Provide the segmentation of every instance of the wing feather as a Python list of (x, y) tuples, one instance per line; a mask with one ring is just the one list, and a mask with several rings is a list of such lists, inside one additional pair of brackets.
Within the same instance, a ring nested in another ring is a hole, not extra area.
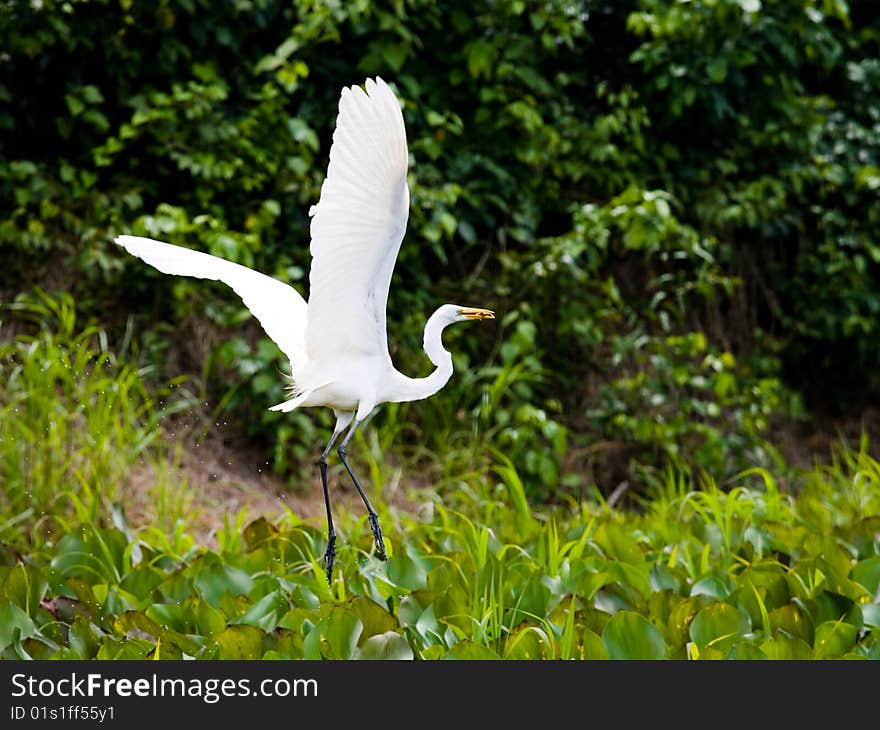
[(322, 187), (319, 201), (311, 210), (311, 263), (306, 344), (309, 359), (315, 362), (331, 361), (344, 354), (357, 353), (383, 356), (389, 360), (385, 319), (388, 291), (393, 270), (406, 227), (409, 204), (409, 193), (406, 181), (408, 154), (403, 116), (395, 95), (383, 80), (366, 80), (366, 92), (358, 86), (342, 89), (327, 175)]
[(123, 235), (114, 239), (117, 244), (163, 273), (221, 281), (233, 289), (270, 337), (290, 360), (294, 369), (304, 364), (307, 305), (302, 296), (292, 287), (274, 278), (243, 266), (212, 255), (143, 237)]

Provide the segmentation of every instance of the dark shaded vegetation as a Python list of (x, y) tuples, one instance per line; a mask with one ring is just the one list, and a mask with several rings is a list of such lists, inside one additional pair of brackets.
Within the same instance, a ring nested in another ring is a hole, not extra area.
[(131, 331), (136, 361), (154, 368), (154, 384), (188, 374), (208, 420), (223, 412), (284, 476), (309, 469), (327, 414), (275, 415), (265, 409), (283, 398), (282, 357), (230, 293), (219, 287), (162, 276), (114, 249), (112, 236), (127, 232), (165, 239), (232, 259), (308, 289), (308, 207), (315, 202), (324, 176), (340, 87), (379, 73), (403, 98), (411, 155), (412, 209), (389, 300), (389, 333), (398, 367), (416, 375), (428, 367), (419, 349), (423, 318), (444, 300), (491, 307), (502, 313), (498, 329), (456, 333), (450, 343), (459, 371), (441, 400), (386, 410), (375, 421), (401, 458), (429, 464), (433, 481), (470, 469), (513, 468), (533, 500), (611, 491), (625, 481), (638, 493), (668, 463), (728, 478), (746, 466), (782, 464), (778, 429), (799, 419), (818, 431), (842, 417), (855, 422), (877, 402), (880, 143), (880, 24), (872, 4), (811, 0), (781, 3), (752, 0), (443, 3), (109, 2), (11, 2), (0, 9), (0, 256), (0, 292), (6, 302), (36, 287), (73, 294), (81, 320), (98, 323), (117, 344)]

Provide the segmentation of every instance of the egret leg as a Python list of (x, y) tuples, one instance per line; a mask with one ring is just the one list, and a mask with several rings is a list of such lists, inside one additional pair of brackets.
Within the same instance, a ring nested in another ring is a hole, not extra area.
[(360, 424), (360, 421), (355, 420), (337, 450), (338, 453), (365, 505), (367, 509), (371, 528), (374, 539), (376, 550), (376, 556), (382, 560), (386, 560), (387, 558), (382, 532), (379, 523), (378, 517), (358, 479), (355, 475), (346, 457), (346, 449), (349, 442), (353, 436), (355, 431)]
[(327, 458), (336, 439), (352, 419), (353, 414), (337, 414), (337, 423), (333, 433), (319, 459), (319, 465), (328, 523), (328, 542), (323, 559), (328, 584), (332, 586), (332, 572), (335, 559), (335, 549), (336, 535), (333, 523), (327, 476)]

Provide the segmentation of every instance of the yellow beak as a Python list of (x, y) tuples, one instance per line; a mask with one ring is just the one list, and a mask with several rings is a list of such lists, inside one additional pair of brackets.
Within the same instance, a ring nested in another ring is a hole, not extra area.
[(495, 313), (491, 310), (479, 308), (474, 308), (462, 307), (460, 310), (461, 315), (469, 319), (478, 320), (491, 319), (495, 319)]

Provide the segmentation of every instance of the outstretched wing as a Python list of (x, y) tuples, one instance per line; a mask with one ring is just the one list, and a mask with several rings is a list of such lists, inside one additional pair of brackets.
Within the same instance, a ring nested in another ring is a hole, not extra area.
[(391, 277), (408, 218), (409, 193), (406, 181), (408, 154), (403, 116), (395, 95), (383, 80), (366, 80), (366, 92), (358, 86), (342, 89), (327, 175), (322, 187), (319, 201), (311, 210), (311, 263), (306, 345), (309, 358), (314, 362), (327, 362), (349, 354), (382, 355), (389, 360), (386, 329), (386, 304)]
[(307, 308), (305, 300), (294, 288), (278, 280), (238, 264), (204, 253), (143, 237), (123, 235), (116, 238), (115, 242), (137, 257), (164, 273), (221, 281), (233, 289), (241, 298), (245, 305), (258, 320), (267, 334), (294, 364), (302, 364), (305, 353), (304, 344)]

